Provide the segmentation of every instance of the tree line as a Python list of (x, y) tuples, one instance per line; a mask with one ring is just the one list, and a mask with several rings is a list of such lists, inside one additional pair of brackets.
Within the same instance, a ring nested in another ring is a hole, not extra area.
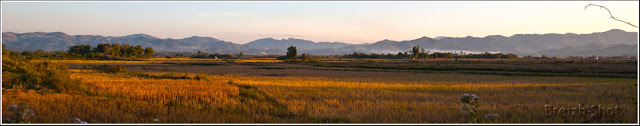
[[(155, 51), (150, 47), (143, 48), (142, 46), (138, 45), (135, 46), (127, 44), (114, 43), (116, 44), (99, 44), (95, 47), (89, 45), (91, 44), (70, 46), (68, 51), (64, 51), (44, 52), (42, 49), (34, 52), (28, 51), (24, 51), (20, 54), (29, 58), (67, 59), (124, 59), (147, 58), (154, 56)], [(515, 54), (492, 53), (486, 52), (477, 54), (461, 52), (434, 52), (426, 51), (418, 45), (412, 48), (412, 50), (405, 52), (399, 52), (396, 54), (380, 54), (372, 53), (368, 54), (355, 52), (351, 54), (346, 54), (336, 57), (347, 58), (370, 58), (393, 59), (427, 59), (446, 58), (491, 59), (516, 59), (519, 57)], [(179, 52), (166, 58), (177, 57), (206, 58), (220, 58), (224, 59), (243, 58), (244, 54), (242, 51), (236, 55), (215, 53), (214, 54), (198, 51), (196, 54), (186, 55)], [(287, 50), (287, 54), (284, 56), (277, 57), (277, 59), (291, 61), (296, 61), (311, 62), (316, 61), (322, 57), (303, 53), (299, 58), (297, 54), (297, 48), (294, 46), (290, 46)]]
[(492, 53), (486, 52), (477, 54), (461, 52), (445, 52), (447, 53), (440, 52), (436, 52), (430, 53), (430, 51), (426, 51), (418, 45), (412, 47), (412, 50), (405, 52), (399, 52), (396, 54), (380, 54), (372, 53), (368, 54), (355, 52), (351, 54), (345, 54), (340, 57), (345, 58), (372, 58), (395, 59), (408, 59), (412, 58), (417, 59), (426, 59), (447, 58), (456, 58), (479, 59), (516, 59), (519, 57), (515, 54)]
[(98, 57), (112, 56), (117, 57), (140, 58), (148, 58), (152, 56), (154, 52), (153, 48), (150, 47), (142, 48), (142, 46), (138, 45), (135, 46), (127, 44), (118, 44), (120, 43), (111, 44), (105, 43), (107, 44), (99, 44), (95, 47), (93, 47), (89, 44), (85, 45), (81, 45), (71, 46), (68, 51), (69, 55), (73, 57), (89, 57), (93, 58)]
[(41, 49), (34, 52), (28, 51), (24, 51), (20, 54), (30, 59), (38, 59), (42, 58), (53, 59), (122, 59), (145, 58), (149, 58), (153, 56), (155, 52), (151, 47), (142, 48), (142, 46), (138, 45), (135, 46), (127, 44), (122, 44), (117, 43), (113, 44), (99, 44), (94, 47), (89, 44), (85, 45), (84, 44), (72, 46), (69, 47), (69, 50), (65, 51), (61, 50), (61, 51), (46, 52)]
[[(192, 58), (217, 58), (226, 59), (230, 59), (234, 58), (234, 56), (230, 54), (221, 54), (217, 53), (213, 54), (205, 52), (202, 52), (198, 50), (198, 52), (194, 55), (189, 56)], [(244, 54), (242, 51), (241, 51), (239, 55), (238, 54), (237, 58), (242, 58)]]
[(317, 62), (322, 57), (304, 53), (300, 55), (302, 56), (298, 57), (297, 54), (297, 47), (293, 46), (291, 46), (287, 48), (287, 52), (285, 56), (281, 56), (276, 59), (283, 60), (290, 62)]

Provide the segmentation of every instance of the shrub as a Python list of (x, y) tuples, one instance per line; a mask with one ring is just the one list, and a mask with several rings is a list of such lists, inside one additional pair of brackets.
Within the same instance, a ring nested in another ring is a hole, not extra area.
[(32, 89), (36, 90), (47, 89), (51, 89), (57, 92), (84, 92), (88, 89), (87, 85), (81, 84), (80, 80), (70, 78), (71, 74), (68, 66), (58, 63), (54, 63), (47, 60), (43, 61), (31, 61), (19, 56), (11, 55), (12, 52), (7, 50), (3, 50), (2, 74), (3, 88), (12, 89)]
[(104, 65), (94, 67), (94, 69), (98, 70), (102, 72), (111, 73), (116, 73), (127, 72), (127, 70), (123, 68), (124, 67), (120, 65), (114, 66), (103, 64)]

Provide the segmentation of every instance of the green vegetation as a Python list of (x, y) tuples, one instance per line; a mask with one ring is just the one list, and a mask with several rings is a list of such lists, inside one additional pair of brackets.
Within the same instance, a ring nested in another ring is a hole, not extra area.
[[(27, 55), (3, 49), (3, 117), (8, 117), (5, 123), (65, 123), (74, 122), (97, 123), (289, 123), (507, 123), (635, 123), (637, 118), (637, 60), (586, 60), (564, 59), (499, 59), (487, 58), (454, 60), (450, 59), (433, 59), (428, 57), (449, 57), (445, 53), (428, 53), (416, 46), (411, 52), (399, 53), (406, 59), (379, 59), (319, 58), (305, 53), (286, 60), (296, 62), (272, 62), (274, 58), (239, 59), (149, 58), (139, 61), (57, 60), (30, 60), (44, 51)], [(549, 116), (544, 113), (545, 105), (563, 105), (596, 104), (608, 107), (616, 106), (623, 114), (612, 116)], [(80, 45), (73, 52), (84, 52), (89, 46)], [(15, 118), (28, 112), (37, 113), (32, 117)], [(195, 55), (207, 57), (213, 54), (200, 52)], [(96, 52), (111, 52), (103, 47)], [(503, 57), (497, 53), (483, 56)], [(41, 93), (50, 89), (57, 93)]]
[[(227, 59), (231, 59), (235, 57), (230, 54), (220, 54), (218, 53), (212, 54), (204, 52), (198, 51), (197, 54), (190, 56), (192, 58), (216, 58)], [(185, 54), (181, 54), (180, 56), (178, 55), (175, 56), (177, 57), (179, 57)], [(241, 52), (242, 53), (238, 56), (241, 57), (242, 57), (243, 53)]]
[(322, 58), (319, 56), (314, 56), (310, 54), (304, 53), (299, 57), (297, 55), (297, 48), (294, 46), (290, 46), (287, 50), (287, 55), (285, 56), (281, 56), (276, 58), (279, 60), (284, 60), (290, 62), (317, 62)]
[(487, 52), (478, 54), (467, 53), (463, 52), (445, 52), (447, 53), (437, 52), (429, 53), (430, 51), (425, 52), (424, 48), (420, 48), (419, 45), (413, 47), (409, 54), (408, 52), (400, 52), (397, 54), (378, 54), (374, 53), (368, 54), (354, 52), (353, 54), (345, 54), (340, 58), (367, 58), (390, 59), (407, 59), (411, 58), (420, 59), (426, 59), (447, 58), (449, 59), (454, 58), (477, 59), (516, 59), (519, 57), (515, 54), (491, 53)]
[(45, 90), (53, 90), (57, 92), (84, 92), (87, 88), (87, 86), (80, 83), (80, 80), (70, 79), (70, 74), (68, 66), (63, 64), (55, 63), (48, 61), (32, 61), (17, 53), (3, 48), (2, 55), (2, 88), (11, 89), (22, 89)]
[[(81, 95), (65, 93), (40, 93), (33, 91), (17, 89), (3, 90), (3, 110), (8, 110), (12, 104), (24, 103), (37, 114), (28, 120), (34, 123), (68, 123), (71, 117), (90, 123), (278, 123), (481, 123), (582, 123), (586, 122), (605, 123), (636, 123), (637, 93), (637, 78), (565, 77), (476, 75), (460, 74), (464, 72), (498, 72), (502, 70), (511, 72), (534, 68), (539, 71), (521, 73), (543, 73), (559, 71), (553, 74), (567, 74), (566, 71), (603, 72), (628, 71), (620, 74), (635, 76), (636, 60), (579, 60), (572, 62), (556, 59), (552, 60), (500, 59), (465, 59), (457, 61), (446, 59), (348, 59), (333, 60), (325, 59), (316, 62), (288, 62), (268, 63), (218, 62), (219, 60), (186, 58), (176, 59), (155, 58), (147, 60), (172, 61), (168, 62), (148, 63), (140, 62), (133, 64), (106, 64), (102, 62), (82, 60), (65, 60), (73, 68), (86, 68), (90, 66), (96, 69), (71, 69), (71, 78), (79, 79), (91, 87), (88, 93)], [(608, 107), (617, 106), (625, 113), (618, 116), (546, 116), (543, 110), (545, 105), (573, 105), (573, 103), (598, 104)], [(459, 97), (466, 93), (481, 96), (483, 100), (469, 101), (473, 96)], [(3, 116), (10, 117), (14, 111), (3, 111)], [(425, 70), (415, 70), (410, 67), (424, 67)], [(361, 65), (373, 68), (357, 68)], [(24, 122), (14, 118), (12, 122)], [(453, 71), (447, 73), (447, 66)], [(461, 112), (461, 104), (466, 110)]]
[(121, 66), (122, 65), (114, 66), (104, 64), (99, 66), (98, 66), (92, 68), (102, 72), (109, 73), (119, 73), (126, 72), (128, 71)]
[(287, 55), (286, 53), (287, 60), (293, 60), (293, 61), (297, 60), (297, 50), (295, 46), (289, 46), (291, 47), (287, 48)]
[(85, 45), (81, 45), (71, 46), (68, 51), (70, 57), (77, 57), (75, 58), (83, 57), (92, 59), (99, 58), (103, 58), (101, 59), (107, 58), (110, 56), (116, 57), (137, 58), (148, 58), (153, 55), (154, 51), (151, 47), (148, 47), (143, 49), (141, 45), (133, 46), (128, 44), (124, 44), (120, 45), (118, 42), (114, 44), (98, 44), (97, 47), (93, 47), (89, 44)]
[(80, 45), (70, 46), (68, 51), (59, 51), (47, 52), (40, 50), (34, 52), (28, 51), (24, 51), (20, 54), (28, 59), (90, 59), (113, 60), (137, 60), (137, 58), (150, 58), (154, 55), (155, 51), (150, 47), (143, 48), (139, 45), (135, 46), (132, 45), (115, 43), (116, 44), (99, 44), (95, 47), (93, 47), (89, 44), (85, 45)]

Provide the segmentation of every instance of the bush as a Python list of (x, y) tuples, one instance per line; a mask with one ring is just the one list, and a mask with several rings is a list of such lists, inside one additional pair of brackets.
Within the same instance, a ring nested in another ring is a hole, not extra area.
[(116, 73), (127, 72), (127, 70), (123, 68), (124, 67), (120, 65), (114, 66), (112, 66), (104, 64), (103, 65), (94, 67), (94, 69), (95, 69), (102, 72), (111, 73)]
[(190, 77), (185, 73), (181, 74), (179, 73), (175, 73), (171, 72), (173, 73), (168, 73), (160, 75), (161, 76), (157, 78), (162, 78), (177, 79), (193, 79)]
[(84, 92), (88, 89), (87, 85), (81, 84), (81, 81), (77, 79), (71, 79), (71, 73), (67, 65), (51, 62), (46, 60), (44, 61), (31, 61), (16, 55), (12, 55), (12, 52), (8, 50), (3, 50), (2, 74), (3, 88), (12, 89), (32, 89), (36, 90), (47, 89), (51, 89), (57, 92)]

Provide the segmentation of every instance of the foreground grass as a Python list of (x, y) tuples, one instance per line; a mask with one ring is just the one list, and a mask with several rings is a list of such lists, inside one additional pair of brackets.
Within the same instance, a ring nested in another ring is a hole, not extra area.
[[(89, 70), (73, 70), (72, 78), (80, 79), (90, 87), (84, 94), (57, 93), (29, 90), (5, 89), (2, 93), (3, 118), (7, 115), (8, 105), (24, 103), (32, 107), (36, 115), (33, 119), (32, 123), (61, 123), (68, 122), (70, 118), (79, 118), (90, 123), (153, 123), (155, 118), (161, 123), (226, 123), (233, 122), (240, 123), (285, 122), (321, 123), (325, 122), (336, 123), (346, 122), (353, 123), (468, 123), (473, 122), (469, 116), (460, 113), (460, 96), (465, 93), (475, 94), (481, 97), (479, 114), (497, 113), (501, 115), (491, 122), (502, 123), (546, 123), (550, 122), (571, 123), (596, 122), (623, 123), (635, 123), (637, 118), (637, 79), (611, 78), (555, 77), (508, 76), (455, 74), (415, 74), (398, 76), (333, 78), (327, 77), (277, 77), (195, 74), (183, 74), (189, 78), (200, 77), (205, 79), (162, 78), (166, 73), (146, 73), (142, 76), (123, 73), (102, 73)], [(623, 113), (617, 117), (567, 116), (547, 116), (544, 112), (544, 105), (569, 106), (576, 106), (580, 104), (598, 104), (604, 106), (617, 106), (622, 108)]]
[(114, 60), (51, 60), (52, 62), (59, 63), (86, 63), (107, 64), (118, 64), (139, 63), (157, 63), (178, 62), (224, 62), (245, 63), (271, 63), (282, 62), (282, 60), (268, 59), (259, 58), (253, 59), (227, 59), (229, 60), (223, 59), (211, 59), (189, 58), (146, 58), (148, 59), (143, 59), (138, 61), (134, 61)]
[[(492, 76), (473, 76), (454, 74), (446, 74), (437, 76), (420, 78), (412, 77), (387, 77), (383, 79), (363, 78), (334, 78), (274, 77), (270, 78), (256, 77), (241, 78), (238, 83), (256, 87), (287, 106), (291, 112), (315, 118), (338, 118), (352, 122), (395, 123), (412, 123), (455, 122), (459, 123), (472, 122), (469, 118), (459, 112), (461, 105), (459, 98), (461, 94), (470, 93), (482, 96), (481, 102), (480, 113), (496, 113), (500, 114), (496, 122), (508, 123), (517, 123), (572, 122), (576, 123), (587, 122), (633, 122), (637, 115), (635, 100), (637, 91), (633, 79), (605, 79), (583, 78), (549, 77), (518, 77)], [(544, 108), (545, 104), (561, 106), (576, 106), (580, 104), (600, 104), (604, 106), (619, 106), (624, 108), (625, 115), (618, 117), (607, 117), (595, 119), (589, 117), (551, 116), (544, 115)], [(622, 103), (617, 103), (615, 99), (624, 99)], [(457, 79), (467, 78), (462, 81)]]
[[(206, 81), (191, 79), (159, 79), (131, 76), (124, 74), (115, 74), (99, 73), (88, 70), (74, 70), (73, 78), (83, 79), (83, 83), (91, 85), (90, 90), (85, 94), (79, 95), (60, 93), (39, 93), (32, 90), (20, 90), (10, 89), (3, 91), (3, 116), (9, 105), (23, 102), (32, 107), (36, 114), (32, 122), (39, 123), (68, 123), (69, 118), (79, 118), (91, 123), (149, 123), (156, 119), (163, 123), (206, 123), (216, 122), (220, 123), (237, 122), (279, 122), (279, 120), (270, 117), (268, 111), (270, 106), (265, 106), (257, 101), (249, 99), (244, 102), (238, 101), (239, 91), (237, 86), (228, 84), (225, 79), (218, 79)], [(256, 106), (260, 106), (264, 112), (253, 111)]]

